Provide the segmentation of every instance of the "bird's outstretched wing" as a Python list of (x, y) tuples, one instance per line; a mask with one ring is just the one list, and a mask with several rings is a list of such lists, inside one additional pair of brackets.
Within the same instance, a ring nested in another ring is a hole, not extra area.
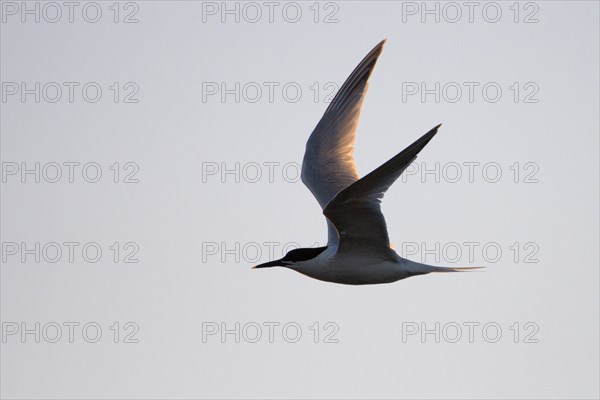
[[(369, 78), (386, 40), (383, 40), (369, 52), (348, 78), (339, 90), (311, 135), (307, 143), (301, 171), (302, 180), (317, 200), (323, 209), (337, 193), (358, 180), (358, 176), (353, 159), (353, 145), (362, 103), (367, 90)], [(336, 230), (328, 222), (328, 239), (330, 243), (338, 241)]]
[(381, 210), (380, 204), (384, 194), (433, 137), (438, 132), (439, 124), (401, 152), (370, 173), (341, 191), (324, 208), (323, 213), (339, 232), (339, 251), (355, 247), (378, 249), (389, 248), (389, 239), (385, 220)]

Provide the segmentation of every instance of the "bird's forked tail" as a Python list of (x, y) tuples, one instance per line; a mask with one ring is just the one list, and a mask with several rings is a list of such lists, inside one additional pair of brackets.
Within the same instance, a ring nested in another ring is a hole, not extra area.
[(486, 267), (481, 266), (475, 267), (438, 267), (430, 266), (430, 271), (428, 272), (463, 272), (481, 269), (485, 269)]

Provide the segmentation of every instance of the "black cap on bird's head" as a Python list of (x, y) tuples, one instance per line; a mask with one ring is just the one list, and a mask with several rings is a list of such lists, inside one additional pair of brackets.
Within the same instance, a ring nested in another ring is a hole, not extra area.
[(257, 265), (251, 268), (255, 269), (259, 268), (276, 267), (278, 266), (283, 267), (288, 267), (298, 262), (305, 261), (312, 259), (316, 257), (323, 252), (327, 248), (326, 247), (308, 248), (302, 248), (294, 249), (290, 251), (281, 259)]

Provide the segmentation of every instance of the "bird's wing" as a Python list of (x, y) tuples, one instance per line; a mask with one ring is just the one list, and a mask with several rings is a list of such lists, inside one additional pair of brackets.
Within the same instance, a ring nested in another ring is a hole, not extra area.
[[(358, 176), (353, 159), (353, 147), (361, 106), (367, 90), (369, 78), (386, 40), (383, 40), (369, 52), (348, 78), (339, 90), (309, 138), (306, 147), (301, 174), (302, 180), (320, 204), (323, 209), (336, 194), (358, 180)], [(328, 242), (337, 242), (338, 237), (334, 227), (328, 224), (329, 230)]]
[(435, 135), (440, 125), (438, 125), (401, 152), (379, 167), (361, 179), (355, 182), (337, 194), (324, 208), (323, 213), (336, 228), (340, 238), (338, 251), (357, 247), (382, 249), (389, 248), (389, 239), (385, 220), (381, 210), (380, 203), (385, 193), (417, 155)]

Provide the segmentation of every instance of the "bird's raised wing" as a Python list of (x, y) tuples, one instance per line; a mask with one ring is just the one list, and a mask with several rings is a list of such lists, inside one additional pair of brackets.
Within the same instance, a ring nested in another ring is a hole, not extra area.
[[(383, 40), (369, 52), (348, 78), (337, 93), (309, 138), (306, 147), (301, 174), (302, 180), (317, 200), (323, 209), (336, 194), (358, 180), (358, 176), (353, 159), (353, 147), (361, 106), (367, 90), (369, 78), (386, 40)], [(337, 242), (337, 234), (334, 228), (329, 224), (328, 242)]]
[(389, 248), (389, 239), (385, 220), (381, 210), (380, 203), (385, 193), (417, 155), (435, 135), (440, 125), (438, 125), (401, 152), (370, 173), (341, 191), (324, 208), (323, 213), (336, 228), (340, 238), (338, 251), (354, 247), (359, 244), (363, 248)]

